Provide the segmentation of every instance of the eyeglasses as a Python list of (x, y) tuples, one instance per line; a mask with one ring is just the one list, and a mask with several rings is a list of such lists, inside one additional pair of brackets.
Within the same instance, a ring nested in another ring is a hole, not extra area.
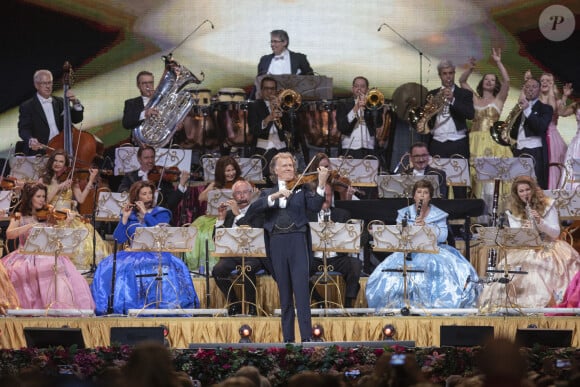
[(250, 194), (254, 191), (250, 190), (245, 190), (243, 191), (237, 191), (233, 192), (233, 196), (240, 196), (246, 194)]
[(152, 81), (148, 82), (140, 82), (140, 84), (145, 85), (152, 85), (155, 83)]
[(284, 41), (282, 40), (271, 40), (269, 43), (272, 44), (281, 43)]
[(412, 155), (411, 157), (416, 159), (423, 158), (428, 158), (429, 156), (429, 154), (421, 154), (417, 155)]
[(40, 85), (45, 86), (51, 86), (53, 85), (53, 81), (46, 81), (44, 82), (36, 82)]
[(276, 87), (268, 87), (264, 86), (263, 88), (262, 86), (262, 90), (271, 90), (275, 91), (276, 89)]

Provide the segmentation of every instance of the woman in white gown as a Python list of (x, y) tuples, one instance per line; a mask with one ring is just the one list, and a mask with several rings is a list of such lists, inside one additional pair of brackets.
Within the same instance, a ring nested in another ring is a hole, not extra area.
[(573, 91), (570, 83), (564, 85), (563, 92), (559, 109), (559, 115), (562, 117), (567, 117), (575, 114), (577, 125), (577, 131), (575, 135), (568, 146), (568, 148), (565, 157), (565, 164), (567, 173), (566, 176), (562, 176), (561, 185), (566, 189), (574, 189), (579, 183), (568, 183), (564, 186), (565, 181), (572, 179), (572, 174), (571, 165), (572, 159), (580, 159), (580, 104), (577, 100), (569, 105), (566, 105), (568, 99)]

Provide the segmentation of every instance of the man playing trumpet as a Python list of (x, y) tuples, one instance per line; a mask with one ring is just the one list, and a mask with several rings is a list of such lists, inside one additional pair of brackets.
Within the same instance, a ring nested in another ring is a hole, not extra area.
[(353, 97), (346, 100), (338, 104), (336, 113), (337, 127), (343, 136), (341, 146), (343, 155), (347, 155), (358, 160), (368, 155), (376, 155), (375, 149), (376, 143), (376, 130), (383, 125), (383, 107), (378, 107), (375, 109), (367, 109), (366, 104), (367, 94), (369, 90), (369, 84), (368, 79), (362, 76), (358, 76), (353, 79), (352, 86)]
[[(448, 158), (453, 155), (458, 154), (469, 160), (469, 144), (467, 134), (467, 119), (471, 120), (474, 116), (473, 94), (470, 90), (463, 89), (454, 84), (455, 74), (455, 66), (451, 61), (446, 60), (439, 63), (438, 68), (438, 72), (442, 85), (440, 88), (429, 91), (428, 95), (435, 95), (440, 93), (444, 100), (444, 104), (441, 110), (433, 117), (429, 123), (431, 129), (432, 139), (429, 150), (431, 155), (437, 155), (444, 158)], [(454, 187), (454, 198), (467, 198), (467, 193), (466, 188), (462, 187)]]

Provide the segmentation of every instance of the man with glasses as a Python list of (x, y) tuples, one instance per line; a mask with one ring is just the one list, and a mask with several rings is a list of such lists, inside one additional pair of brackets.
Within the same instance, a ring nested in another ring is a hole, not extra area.
[(136, 78), (137, 87), (140, 92), (140, 96), (131, 99), (125, 100), (122, 122), (123, 127), (128, 130), (132, 130), (140, 125), (144, 119), (159, 113), (155, 108), (145, 110), (145, 107), (154, 93), (154, 77), (152, 73), (147, 71), (140, 71)]
[(262, 56), (258, 65), (258, 76), (266, 74), (279, 75), (284, 74), (307, 75), (315, 74), (306, 57), (306, 55), (288, 50), (289, 41), (289, 37), (286, 31), (282, 30), (273, 30), (270, 34), (270, 45), (273, 52), (268, 55)]
[(438, 177), (440, 192), (442, 198), (446, 199), (448, 195), (448, 188), (446, 182), (446, 172), (440, 169), (434, 168), (429, 165), (430, 157), (427, 144), (420, 142), (416, 142), (411, 147), (409, 152), (410, 154), (410, 164), (403, 170), (402, 174), (405, 174), (417, 176), (421, 176), (434, 175)]
[[(43, 153), (42, 145), (47, 145), (49, 141), (63, 130), (64, 126), (64, 98), (52, 95), (53, 89), (53, 78), (52, 73), (48, 70), (37, 70), (33, 76), (34, 84), (37, 92), (35, 96), (21, 104), (19, 110), (19, 119), (18, 124), (19, 136), (23, 140), (23, 144), (18, 146), (17, 152), (22, 152), (28, 155)], [(73, 124), (80, 123), (83, 119), (84, 108), (71, 89), (67, 90), (67, 97), (73, 106), (70, 106), (71, 120)]]
[[(238, 180), (233, 186), (233, 198), (221, 204), (218, 208), (218, 218), (215, 225), (216, 228), (235, 228), (241, 226), (249, 226), (253, 228), (263, 228), (264, 218), (261, 214), (252, 217), (246, 216), (246, 212), (254, 197), (254, 190), (252, 186), (248, 181), (242, 180)], [(240, 301), (233, 289), (232, 272), (242, 265), (242, 258), (232, 257), (234, 258), (221, 258), (212, 270), (212, 275), (218, 287), (227, 299), (228, 309), (228, 315), (234, 315), (240, 314), (242, 310)], [(252, 269), (246, 271), (247, 277), (244, 282), (245, 301), (249, 304), (248, 314), (253, 315), (257, 315), (256, 301), (256, 273), (263, 269), (269, 272), (269, 258), (246, 258), (244, 263)]]

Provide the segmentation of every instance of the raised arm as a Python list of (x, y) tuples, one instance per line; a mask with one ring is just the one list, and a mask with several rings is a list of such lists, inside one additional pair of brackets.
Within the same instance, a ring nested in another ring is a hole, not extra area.
[(502, 78), (501, 87), (499, 92), (497, 96), (498, 99), (505, 103), (508, 95), (510, 83), (509, 75), (506, 69), (501, 60), (501, 49), (496, 49), (492, 48), (492, 58), (495, 62), (500, 72)]
[(467, 82), (467, 81), (469, 77), (472, 73), (474, 69), (476, 64), (476, 60), (474, 57), (470, 57), (468, 62), (467, 64), (467, 68), (461, 75), (459, 79), (460, 87), (469, 90), (475, 95), (474, 91)]
[(566, 105), (568, 97), (572, 94), (573, 91), (571, 83), (568, 83), (563, 86), (563, 91), (558, 108), (558, 114), (563, 117), (566, 117), (575, 114), (575, 112), (578, 107), (576, 102), (569, 105)]

